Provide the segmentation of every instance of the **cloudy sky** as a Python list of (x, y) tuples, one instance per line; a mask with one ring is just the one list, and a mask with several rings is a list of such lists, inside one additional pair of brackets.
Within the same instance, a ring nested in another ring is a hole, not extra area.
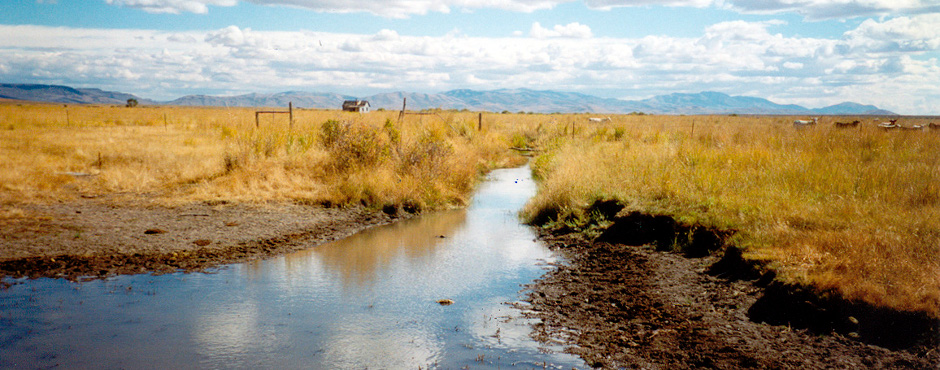
[(847, 101), (871, 104), (903, 114), (940, 114), (940, 0), (338, 0), (5, 0), (0, 5), (0, 82), (56, 84), (120, 91), (158, 100), (169, 100), (190, 94), (232, 95), (252, 92), (315, 91), (365, 96), (381, 92), (402, 91), (432, 93), (456, 89), (490, 90), (508, 88), (566, 91), (623, 99), (639, 99), (676, 92), (714, 91), (767, 98), (778, 103), (816, 108)]

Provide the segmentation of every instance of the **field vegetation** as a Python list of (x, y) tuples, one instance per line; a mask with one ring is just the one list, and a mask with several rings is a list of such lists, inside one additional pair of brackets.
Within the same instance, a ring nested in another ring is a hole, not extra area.
[(169, 205), (195, 201), (220, 202), (250, 202), (291, 201), (306, 204), (344, 205), (359, 204), (377, 208), (403, 206), (411, 210), (448, 208), (463, 205), (481, 174), (492, 168), (522, 163), (508, 148), (513, 130), (505, 120), (489, 120), (483, 130), (478, 130), (477, 114), (448, 112), (431, 115), (409, 115), (399, 123), (398, 112), (375, 112), (363, 115), (338, 111), (295, 110), (292, 127), (286, 115), (262, 115), (257, 127), (253, 108), (118, 107), (0, 104), (0, 154), (5, 159), (0, 166), (0, 198), (6, 205), (13, 201), (45, 201), (106, 194)]
[[(631, 211), (670, 216), (683, 223), (735, 232), (729, 242), (745, 250), (747, 258), (766, 261), (782, 279), (838, 291), (846, 297), (898, 309), (924, 311), (940, 318), (940, 131), (883, 131), (866, 117), (858, 128), (835, 129), (827, 116), (814, 128), (794, 129), (791, 117), (679, 116), (619, 115), (597, 124), (578, 114), (484, 114), (483, 130), (478, 130), (478, 112), (435, 111), (398, 120), (398, 111), (359, 114), (328, 110), (296, 110), (292, 127), (284, 115), (263, 115), (257, 128), (253, 108), (122, 107), (74, 106), (6, 103), (0, 106), (0, 219), (23, 216), (16, 206), (20, 202), (47, 202), (105, 195), (112, 201), (174, 206), (190, 202), (259, 202), (284, 201), (315, 205), (364, 205), (378, 209), (397, 206), (416, 211), (464, 206), (481, 175), (492, 168), (522, 164), (518, 149), (536, 149), (532, 166), (541, 188), (523, 213), (531, 223), (578, 228), (605, 222), (588, 210), (596, 200), (617, 200)], [(929, 121), (906, 119), (904, 125), (924, 124)]]
[[(735, 232), (729, 242), (745, 250), (745, 258), (765, 261), (786, 281), (837, 291), (847, 298), (904, 310), (925, 311), (940, 318), (940, 131), (886, 131), (875, 127), (871, 118), (858, 118), (866, 123), (851, 129), (835, 129), (830, 118), (823, 119), (817, 127), (798, 129), (792, 126), (794, 117), (695, 117), (621, 116), (608, 123), (584, 125), (579, 130), (547, 136), (538, 145), (545, 150), (534, 161), (534, 171), (542, 181), (539, 193), (525, 211), (527, 219), (550, 226), (584, 227), (602, 221), (588, 210), (596, 200), (613, 199), (627, 206), (627, 210), (672, 217), (682, 223)], [(901, 120), (906, 125), (925, 124), (929, 121)]]

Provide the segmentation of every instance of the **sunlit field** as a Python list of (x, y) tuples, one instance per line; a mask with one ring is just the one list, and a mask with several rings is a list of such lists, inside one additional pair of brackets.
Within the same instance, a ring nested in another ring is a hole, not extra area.
[[(88, 197), (139, 204), (176, 205), (191, 202), (292, 202), (315, 205), (364, 205), (378, 209), (390, 206), (424, 211), (464, 206), (483, 173), (494, 168), (522, 164), (520, 153), (534, 148), (533, 168), (541, 187), (523, 216), (576, 225), (591, 217), (584, 210), (597, 199), (616, 199), (634, 211), (671, 216), (684, 223), (735, 231), (730, 243), (745, 249), (747, 258), (764, 260), (786, 280), (839, 291), (848, 298), (901, 309), (924, 311), (940, 315), (940, 131), (883, 131), (866, 117), (858, 128), (833, 128), (833, 122), (853, 119), (824, 117), (815, 128), (795, 129), (792, 117), (672, 116), (616, 115), (609, 122), (589, 123), (587, 114), (483, 114), (482, 130), (476, 112), (435, 111), (425, 115), (408, 115), (399, 122), (398, 112), (346, 113), (334, 110), (295, 110), (293, 126), (284, 115), (263, 115), (257, 127), (253, 108), (121, 107), (74, 106), (8, 103), (0, 105), (0, 201), (3, 205), (2, 217), (17, 217), (17, 203), (65, 201)], [(904, 125), (925, 124), (930, 120), (901, 119)]]
[(0, 104), (0, 151), (4, 159), (0, 176), (2, 201), (44, 201), (103, 195), (128, 195), (167, 205), (193, 201), (255, 202), (280, 201), (334, 205), (362, 204), (376, 207), (404, 205), (418, 210), (447, 208), (464, 205), (480, 175), (492, 168), (522, 163), (509, 148), (514, 129), (497, 114), (479, 131), (478, 114), (443, 112), (427, 115), (408, 115), (399, 123), (398, 112), (346, 113), (339, 111), (295, 110), (293, 126), (286, 115), (262, 115), (256, 124), (254, 108), (110, 107)]
[[(535, 174), (543, 179), (540, 192), (527, 209), (527, 217), (577, 224), (590, 217), (584, 209), (596, 199), (616, 199), (636, 211), (672, 216), (683, 223), (736, 231), (731, 243), (746, 249), (746, 258), (766, 260), (788, 281), (811, 284), (823, 289), (835, 289), (849, 298), (892, 307), (940, 314), (940, 133), (936, 131), (886, 131), (876, 127), (872, 118), (859, 118), (864, 122), (857, 128), (841, 129), (833, 127), (833, 121), (852, 121), (848, 118), (825, 118), (814, 128), (796, 129), (792, 124), (794, 117), (679, 117), (621, 116), (606, 124), (583, 124), (574, 135), (555, 132), (540, 144), (545, 150), (535, 161)], [(927, 120), (901, 120), (905, 125), (926, 124)]]

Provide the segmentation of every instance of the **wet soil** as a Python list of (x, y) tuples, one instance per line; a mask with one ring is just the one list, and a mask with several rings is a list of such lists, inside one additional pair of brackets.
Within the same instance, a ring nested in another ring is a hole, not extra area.
[(580, 356), (591, 366), (602, 368), (800, 368), (811, 369), (834, 368), (871, 368), (940, 369), (940, 352), (934, 343), (917, 345), (903, 349), (890, 349), (865, 343), (837, 332), (821, 333), (785, 325), (773, 325), (753, 320), (747, 312), (766, 292), (752, 280), (731, 280), (710, 275), (707, 268), (718, 259), (712, 256), (692, 258), (675, 253), (656, 250), (648, 245), (632, 246), (616, 243), (588, 240), (581, 234), (550, 233), (543, 231), (542, 239), (566, 257), (566, 262), (554, 265), (541, 279), (529, 286), (530, 292), (523, 307), (531, 316), (540, 319), (533, 334), (540, 341), (566, 344), (567, 351)]
[(216, 266), (278, 255), (343, 238), (367, 227), (388, 223), (402, 217), (411, 217), (409, 213), (391, 210), (387, 213), (358, 207), (341, 208), (282, 203), (260, 204), (214, 204), (198, 203), (175, 207), (136, 205), (116, 205), (105, 200), (80, 199), (71, 201), (48, 204), (3, 204), (4, 217), (0, 218), (0, 276), (25, 277), (61, 277), (70, 279), (107, 277), (118, 274), (161, 273), (202, 270)]

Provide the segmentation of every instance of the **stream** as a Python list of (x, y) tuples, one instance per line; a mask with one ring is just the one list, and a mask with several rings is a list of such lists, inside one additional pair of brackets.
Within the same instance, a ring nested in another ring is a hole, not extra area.
[[(208, 273), (179, 273), (163, 275), (129, 275), (75, 283), (60, 279), (6, 279), (14, 285), (0, 292), (0, 368), (313, 368), (317, 369), (410, 368), (586, 368), (581, 359), (529, 338), (531, 322), (508, 303), (521, 300), (523, 286), (538, 278), (557, 258), (537, 240), (534, 231), (519, 222), (517, 213), (536, 190), (528, 167), (492, 171), (466, 209), (435, 213), (363, 231), (351, 237), (275, 258), (225, 266)], [(454, 301), (449, 306), (437, 303), (443, 298)]]

